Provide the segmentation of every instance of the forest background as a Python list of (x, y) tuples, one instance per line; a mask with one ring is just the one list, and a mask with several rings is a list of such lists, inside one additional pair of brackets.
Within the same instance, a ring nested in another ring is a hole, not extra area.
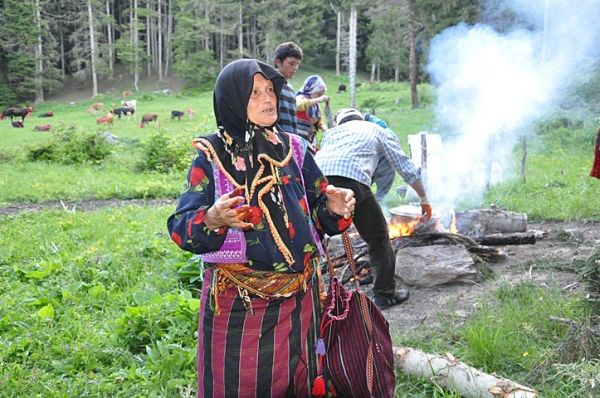
[(242, 57), (253, 57), (271, 63), (274, 49), (280, 42), (292, 40), (300, 44), (304, 51), (304, 63), (344, 73), (348, 68), (350, 46), (348, 38), (352, 9), (356, 18), (356, 62), (358, 71), (369, 72), (372, 81), (392, 79), (396, 81), (407, 80), (409, 76), (409, 15), (413, 16), (414, 46), (419, 68), (415, 76), (419, 81), (428, 80), (422, 68), (427, 62), (428, 45), (432, 37), (444, 28), (460, 22), (473, 23), (484, 17), (480, 0), (435, 1), (431, 0), (396, 0), (381, 2), (354, 1), (224, 0), (217, 1), (201, 0), (1, 0), (0, 8), (0, 106), (41, 102), (71, 78), (78, 84), (91, 86), (90, 97), (98, 94), (98, 79), (131, 80), (132, 86), (137, 90), (141, 75), (152, 76), (159, 81), (175, 75), (184, 80), (186, 88), (210, 88), (218, 71), (230, 60)]

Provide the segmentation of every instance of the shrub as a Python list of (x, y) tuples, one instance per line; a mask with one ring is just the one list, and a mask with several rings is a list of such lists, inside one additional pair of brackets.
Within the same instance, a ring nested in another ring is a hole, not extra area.
[(83, 132), (72, 129), (59, 131), (54, 140), (47, 144), (29, 149), (28, 154), (28, 159), (32, 161), (45, 161), (69, 164), (82, 164), (87, 163), (98, 164), (110, 154), (112, 149), (110, 145), (102, 135), (98, 132)]
[(158, 132), (149, 138), (143, 145), (143, 157), (138, 166), (141, 171), (157, 171), (162, 173), (177, 170), (184, 170), (189, 166), (190, 158), (185, 154), (192, 153), (192, 149), (190, 145), (177, 139), (172, 138), (161, 132)]

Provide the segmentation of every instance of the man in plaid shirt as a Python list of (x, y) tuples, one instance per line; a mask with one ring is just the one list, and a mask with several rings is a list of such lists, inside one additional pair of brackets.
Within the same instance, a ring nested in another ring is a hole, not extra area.
[(286, 79), (285, 84), (282, 89), (279, 101), (279, 118), (277, 128), (280, 131), (297, 134), (296, 113), (296, 96), (293, 88), (288, 81), (294, 76), (300, 64), (302, 57), (302, 50), (298, 45), (292, 42), (286, 42), (280, 44), (275, 51), (275, 57), (274, 61), (275, 67)]
[(394, 278), (395, 268), (395, 254), (390, 242), (385, 217), (370, 187), (376, 170), (381, 162), (387, 162), (419, 195), (425, 220), (430, 220), (432, 212), (421, 179), (420, 170), (403, 151), (396, 135), (390, 130), (382, 127), (376, 123), (364, 120), (364, 115), (355, 109), (341, 109), (336, 115), (336, 126), (324, 132), (320, 150), (315, 154), (315, 159), (322, 172), (334, 186), (352, 189), (356, 199), (354, 224), (361, 238), (366, 242), (371, 264), (375, 272), (373, 291), (375, 304), (382, 309), (399, 304), (407, 300), (409, 296), (408, 290), (404, 288), (397, 289)]

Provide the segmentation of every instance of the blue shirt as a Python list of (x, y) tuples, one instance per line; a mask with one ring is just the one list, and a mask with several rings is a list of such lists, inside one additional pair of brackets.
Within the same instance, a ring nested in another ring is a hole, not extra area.
[(286, 80), (286, 84), (283, 86), (279, 100), (279, 119), (277, 129), (280, 131), (297, 134), (296, 111), (296, 95), (291, 85)]
[(320, 150), (316, 153), (315, 160), (325, 176), (339, 176), (349, 178), (369, 186), (372, 184), (374, 174), (381, 160), (385, 159), (394, 170), (399, 173), (406, 183), (411, 184), (421, 179), (421, 171), (403, 151), (398, 139), (394, 132), (389, 129), (385, 129), (374, 123), (360, 120), (353, 120), (329, 129), (324, 132)]

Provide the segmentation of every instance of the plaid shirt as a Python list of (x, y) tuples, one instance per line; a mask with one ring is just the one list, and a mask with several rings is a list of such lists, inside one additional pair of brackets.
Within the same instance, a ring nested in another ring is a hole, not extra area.
[(279, 119), (277, 129), (280, 131), (291, 133), (297, 133), (296, 114), (296, 96), (291, 85), (286, 80), (286, 84), (283, 86), (279, 100)]
[(397, 173), (409, 184), (421, 179), (420, 170), (402, 150), (398, 138), (391, 130), (383, 128), (374, 123), (363, 121), (353, 120), (342, 124), (324, 132), (320, 150), (316, 153), (315, 160), (325, 176), (340, 176), (355, 180), (368, 186), (372, 184), (374, 175), (380, 160), (386, 160)]

